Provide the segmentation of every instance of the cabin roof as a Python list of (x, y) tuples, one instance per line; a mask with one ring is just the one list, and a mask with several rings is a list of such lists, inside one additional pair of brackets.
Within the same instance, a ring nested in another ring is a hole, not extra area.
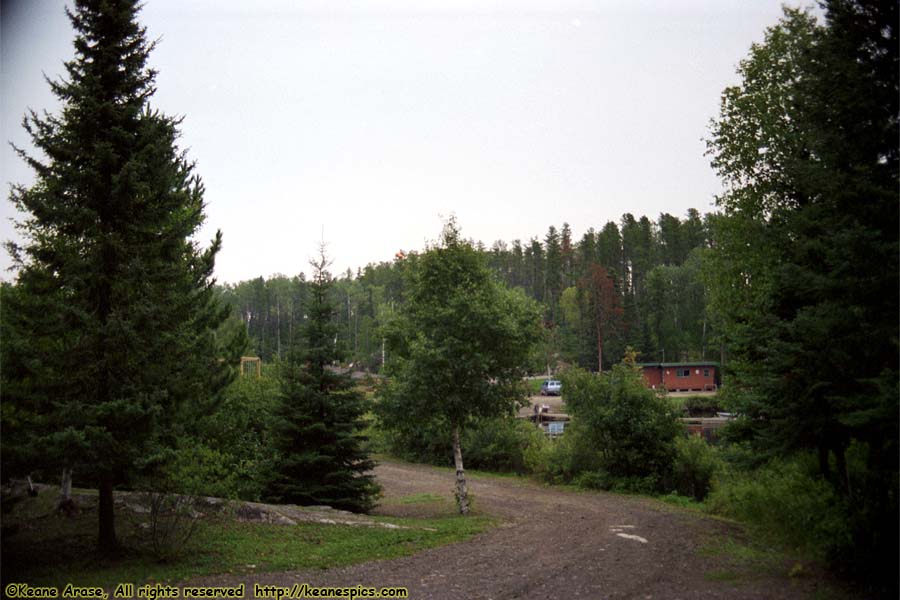
[(716, 361), (697, 361), (693, 362), (663, 362), (641, 363), (636, 363), (637, 366), (642, 367), (659, 367), (663, 368), (682, 367), (718, 367), (719, 363)]

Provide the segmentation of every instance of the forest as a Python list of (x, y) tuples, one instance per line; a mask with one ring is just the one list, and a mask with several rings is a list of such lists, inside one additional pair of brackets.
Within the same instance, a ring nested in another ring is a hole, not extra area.
[[(470, 240), (499, 280), (510, 288), (518, 288), (541, 305), (543, 327), (529, 366), (532, 373), (554, 372), (563, 364), (598, 370), (598, 348), (602, 347), (605, 370), (622, 360), (626, 346), (636, 350), (640, 361), (720, 359), (724, 347), (707, 304), (702, 262), (709, 249), (713, 217), (690, 208), (682, 218), (663, 213), (655, 220), (626, 213), (618, 224), (611, 221), (598, 230), (589, 226), (580, 239), (574, 241), (569, 223), (549, 227), (543, 238), (495, 242), (488, 248), (481, 241)], [(405, 299), (403, 269), (407, 259), (413, 260), (419, 249), (398, 249), (398, 258), (344, 273), (336, 279), (333, 294), (337, 307), (338, 342), (345, 348), (349, 359), (357, 368), (378, 374), (383, 359), (380, 329), (393, 312), (401, 310)], [(220, 295), (247, 330), (251, 352), (268, 363), (282, 356), (295, 326), (303, 322), (306, 281), (302, 273), (291, 277), (277, 275), (219, 287)]]

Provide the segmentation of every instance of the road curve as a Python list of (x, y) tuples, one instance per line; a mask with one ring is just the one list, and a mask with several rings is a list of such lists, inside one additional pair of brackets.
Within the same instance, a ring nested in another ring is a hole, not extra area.
[[(767, 599), (810, 598), (819, 582), (812, 577), (788, 578), (789, 564), (763, 568), (736, 564), (731, 557), (698, 552), (716, 539), (741, 533), (728, 524), (641, 498), (594, 492), (580, 492), (544, 486), (517, 478), (476, 477), (468, 479), (477, 511), (503, 518), (503, 524), (464, 542), (427, 550), (411, 556), (326, 570), (282, 572), (249, 576), (214, 576), (197, 579), (184, 585), (233, 585), (242, 581), (248, 584), (248, 596), (252, 597), (253, 583), (289, 586), (299, 582), (317, 586), (406, 586), (412, 599), (613, 598), (708, 598)], [(423, 493), (452, 498), (453, 474), (449, 470), (402, 463), (384, 462), (376, 468), (376, 476), (384, 488), (386, 502), (380, 513), (401, 515), (411, 507), (391, 503), (389, 499)]]

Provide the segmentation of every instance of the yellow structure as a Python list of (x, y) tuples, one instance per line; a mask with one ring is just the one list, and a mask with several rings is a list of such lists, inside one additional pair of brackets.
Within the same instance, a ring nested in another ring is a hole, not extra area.
[(245, 376), (245, 365), (249, 365), (248, 368), (248, 372), (252, 372), (252, 366), (255, 362), (255, 369), (257, 378), (261, 378), (261, 359), (258, 357), (241, 357), (240, 361), (240, 372), (241, 376)]

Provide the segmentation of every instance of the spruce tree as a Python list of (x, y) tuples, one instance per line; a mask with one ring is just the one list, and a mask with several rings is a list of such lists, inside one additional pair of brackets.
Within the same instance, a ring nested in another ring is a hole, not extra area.
[(870, 582), (880, 578), (896, 590), (898, 512), (898, 371), (897, 316), (900, 309), (900, 235), (898, 123), (900, 88), (897, 2), (831, 0), (824, 2), (824, 25), (812, 13), (787, 9), (781, 22), (767, 31), (765, 43), (754, 46), (739, 70), (743, 83), (723, 92), (721, 117), (713, 123), (710, 155), (727, 188), (718, 202), (724, 214), (715, 220), (715, 251), (711, 253), (713, 306), (722, 320), (730, 357), (732, 407), (746, 417), (744, 431), (760, 459), (810, 450), (817, 455), (821, 476), (846, 498), (853, 543), (836, 541), (831, 554)]
[(17, 224), (25, 242), (8, 246), (18, 268), (16, 291), (4, 309), (13, 315), (8, 324), (19, 353), (16, 371), (3, 377), (15, 377), (13, 400), (32, 423), (28, 445), (32, 467), (69, 468), (99, 487), (99, 549), (109, 553), (117, 548), (112, 489), (171, 442), (185, 400), (214, 399), (217, 389), (227, 382), (227, 366), (216, 359), (214, 330), (226, 316), (215, 300), (211, 277), (221, 233), (204, 252), (190, 240), (204, 221), (203, 186), (183, 152), (176, 145), (179, 121), (149, 108), (156, 73), (146, 65), (153, 46), (137, 19), (138, 0), (76, 0), (74, 10), (67, 13), (76, 33), (74, 59), (66, 63), (67, 78), (49, 84), (64, 106), (59, 116), (31, 111), (23, 123), (41, 157), (17, 149), (37, 175), (34, 185), (13, 187), (10, 201), (27, 216)]
[(334, 280), (327, 270), (328, 262), (322, 247), (318, 259), (312, 262), (313, 276), (308, 288), (307, 320), (298, 339), (293, 340), (286, 359), (281, 366), (281, 391), (276, 423), (276, 446), (278, 453), (273, 466), (274, 475), (267, 496), (274, 501), (304, 505), (327, 505), (341, 509), (364, 512), (372, 508), (379, 489), (370, 472), (374, 465), (361, 445), (366, 441), (361, 432), (365, 425), (363, 418), (366, 411), (365, 398), (354, 386), (349, 374), (340, 374), (330, 367), (341, 357), (336, 343), (337, 325), (335, 319), (335, 307), (330, 297)]

